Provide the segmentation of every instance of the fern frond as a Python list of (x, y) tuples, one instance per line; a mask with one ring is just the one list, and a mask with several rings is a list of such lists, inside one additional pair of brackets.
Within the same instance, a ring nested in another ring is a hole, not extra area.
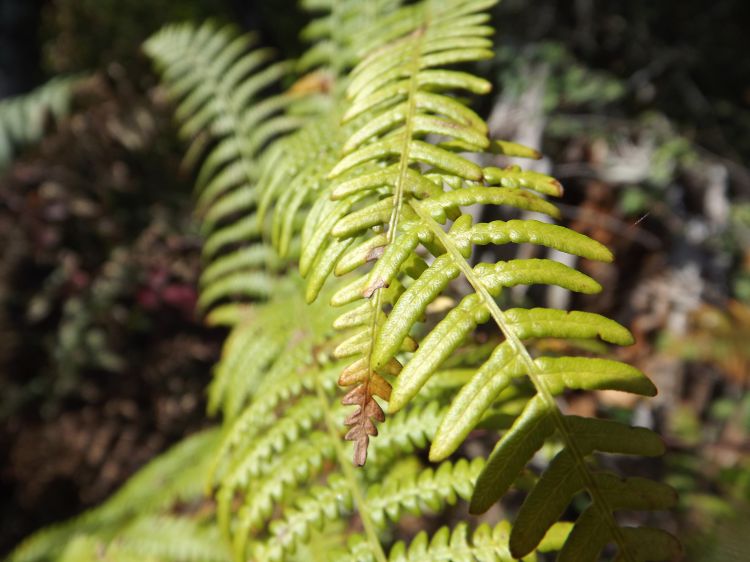
[[(227, 562), (231, 559), (219, 536), (218, 529), (214, 526), (201, 524), (195, 520), (185, 518), (159, 516), (141, 518), (117, 535), (105, 550), (104, 559), (121, 560), (124, 555), (132, 556), (134, 560), (151, 560), (181, 562)], [(102, 557), (100, 549), (98, 555)]]
[[(391, 562), (412, 562), (426, 560), (481, 562), (489, 561), (498, 562), (511, 562), (517, 560), (510, 555), (507, 544), (510, 530), (509, 524), (504, 521), (492, 527), (484, 523), (471, 533), (466, 524), (462, 523), (451, 530), (447, 527), (442, 527), (431, 537), (424, 531), (420, 532), (409, 545), (402, 541), (394, 546), (388, 559)], [(557, 523), (545, 537), (537, 550), (542, 553), (556, 551), (560, 549), (570, 531), (571, 525), (567, 523)], [(361, 537), (355, 536), (350, 540), (349, 553), (333, 558), (337, 562), (371, 562), (373, 557)], [(531, 561), (534, 557), (522, 559)]]
[[(236, 540), (235, 545), (235, 554), (239, 557), (244, 551), (247, 535), (252, 531), (257, 531), (271, 514), (278, 504), (289, 497), (299, 485), (312, 479), (321, 471), (324, 462), (335, 457), (335, 442), (328, 433), (314, 432), (306, 435), (305, 440), (296, 442), (284, 450), (282, 455), (276, 456), (259, 477), (254, 478), (244, 485), (252, 492), (245, 496), (245, 502), (239, 510), (234, 532)], [(241, 483), (235, 481), (236, 476), (233, 474), (228, 477), (227, 487)]]
[(444, 411), (436, 401), (430, 401), (423, 405), (416, 404), (412, 407), (388, 418), (383, 425), (379, 437), (372, 446), (371, 456), (375, 459), (374, 464), (380, 465), (397, 455), (411, 452), (422, 448), (434, 438), (434, 434), (438, 421), (442, 418)]
[(45, 131), (45, 127), (48, 118), (57, 123), (69, 113), (72, 99), (74, 86), (80, 81), (80, 77), (58, 77), (51, 80), (28, 93), (0, 101), (0, 172), (8, 165), (18, 150), (41, 140)]
[[(337, 161), (346, 132), (339, 129), (340, 116), (334, 94), (317, 107), (317, 118), (309, 122), (296, 133), (288, 136), (274, 146), (262, 163), (259, 182), (259, 224), (264, 225), (269, 209), (273, 208), (270, 240), (281, 256), (297, 259), (296, 245), (304, 246), (313, 233), (309, 227), (302, 232), (296, 218), (303, 217), (302, 223), (309, 214), (320, 191), (328, 185), (327, 175)], [(355, 0), (346, 0), (342, 2), (308, 2), (303, 5), (309, 9), (325, 11), (325, 15), (315, 19), (302, 34), (303, 39), (317, 39), (315, 45), (298, 60), (298, 70), (308, 72), (290, 91), (312, 89), (329, 93), (338, 91), (345, 73), (358, 59), (359, 53), (387, 40), (393, 32), (393, 23), (400, 21), (399, 0), (374, 0), (365, 4)], [(302, 255), (299, 268), (304, 272), (311, 266)]]
[(326, 524), (352, 511), (353, 505), (350, 483), (342, 475), (335, 474), (326, 481), (325, 486), (313, 486), (308, 495), (299, 499), (295, 508), (288, 511), (283, 518), (272, 522), (269, 529), (269, 538), (264, 541), (258, 541), (251, 545), (252, 558), (271, 562), (285, 560), (298, 549), (303, 542), (308, 540), (313, 530), (322, 528)]
[[(588, 459), (594, 451), (647, 455), (659, 454), (662, 448), (643, 440), (648, 430), (616, 430), (614, 425), (599, 426), (597, 420), (579, 422), (561, 412), (554, 398), (566, 389), (611, 389), (653, 396), (655, 388), (642, 373), (618, 362), (577, 358), (534, 358), (526, 343), (537, 338), (598, 338), (621, 346), (633, 343), (630, 333), (616, 322), (595, 314), (544, 309), (501, 309), (495, 300), (504, 288), (522, 284), (554, 284), (581, 293), (597, 293), (601, 285), (581, 272), (551, 260), (526, 259), (471, 266), (468, 260), (476, 246), (527, 243), (551, 248), (591, 260), (612, 261), (612, 254), (601, 244), (567, 228), (529, 219), (474, 224), (463, 209), (472, 205), (499, 206), (559, 217), (558, 209), (543, 196), (560, 196), (563, 188), (553, 178), (514, 166), (506, 169), (479, 166), (460, 152), (501, 153), (537, 157), (537, 153), (509, 143), (489, 142), (485, 122), (454, 97), (419, 87), (435, 79), (423, 73), (452, 72), (439, 67), (483, 58), (490, 52), (481, 12), (493, 2), (421, 3), (421, 23), (414, 31), (370, 53), (352, 72), (347, 91), (351, 101), (345, 117), (360, 123), (343, 146), (343, 155), (330, 174), (334, 185), (320, 196), (329, 199), (318, 207), (329, 211), (310, 214), (306, 228), (324, 242), (303, 247), (303, 259), (307, 256), (308, 298), (313, 298), (329, 273), (343, 274), (372, 263), (370, 270), (333, 296), (336, 303), (359, 303), (335, 322), (353, 334), (336, 349), (337, 357), (356, 359), (340, 376), (339, 385), (352, 387), (342, 402), (358, 407), (345, 421), (350, 428), (347, 438), (355, 441), (355, 464), (364, 464), (369, 437), (378, 434), (373, 422), (385, 420), (375, 396), (387, 402), (392, 413), (406, 406), (465, 340), (481, 325), (492, 321), (505, 339), (457, 394), (442, 419), (431, 446), (430, 459), (437, 462), (451, 454), (486, 415), (504, 390), (524, 377), (532, 383), (536, 394), (501, 441), (481, 477), (471, 506), (482, 512), (501, 496), (540, 447), (554, 435), (562, 441), (569, 469), (580, 485), (562, 496), (549, 519), (539, 519), (523, 508), (509, 545), (516, 558), (530, 554), (576, 493), (584, 489), (592, 499), (591, 515), (582, 515), (570, 539), (572, 545), (592, 531), (589, 517), (604, 529), (599, 546), (615, 542), (623, 560), (639, 560), (646, 554), (657, 557), (676, 547), (674, 539), (659, 530), (635, 531), (620, 527), (612, 514), (616, 508), (668, 508), (667, 494), (652, 487), (623, 486), (616, 503)], [(419, 340), (417, 326), (460, 275), (473, 289)], [(449, 89), (480, 90), (476, 80), (453, 73)], [(589, 541), (588, 558), (578, 558), (577, 546), (564, 547), (560, 560), (593, 560), (599, 555)], [(557, 469), (537, 483), (544, 490), (570, 475)], [(593, 437), (601, 429), (616, 437), (607, 449)], [(634, 433), (642, 437), (642, 447), (632, 447), (624, 436)], [(546, 493), (531, 491), (529, 505), (546, 500)], [(636, 546), (635, 534), (648, 535), (648, 540)], [(642, 491), (654, 501), (636, 501)]]
[(303, 126), (306, 115), (292, 112), (292, 107), (305, 95), (292, 92), (259, 99), (279, 84), (291, 71), (290, 63), (275, 63), (270, 49), (252, 49), (256, 41), (254, 36), (240, 33), (231, 26), (219, 28), (211, 21), (199, 27), (186, 24), (169, 26), (151, 37), (145, 45), (145, 50), (156, 62), (168, 91), (177, 104), (175, 115), (181, 125), (180, 134), (192, 143), (187, 153), (191, 163), (199, 159), (205, 145), (209, 145), (196, 179), (197, 208), (202, 217), (201, 231), (206, 238), (204, 257), (210, 265), (201, 279), (202, 290), (199, 306), (203, 311), (228, 300), (250, 301), (268, 298), (274, 278), (268, 272), (281, 269), (283, 263), (277, 258), (258, 261), (260, 255), (270, 256), (273, 252), (261, 243), (262, 228), (252, 215), (257, 205), (257, 183), (261, 156), (275, 138)]
[[(468, 499), (473, 489), (473, 483), (484, 464), (480, 458), (470, 463), (464, 459), (455, 464), (446, 462), (436, 469), (419, 470), (414, 474), (387, 478), (382, 485), (375, 485), (370, 487), (365, 500), (369, 515), (378, 527), (383, 527), (390, 520), (398, 522), (404, 513), (422, 514), (426, 507), (438, 512), (445, 503), (454, 504), (458, 498)], [(328, 479), (325, 486), (313, 487), (307, 495), (298, 500), (297, 505), (271, 524), (268, 538), (254, 545), (252, 551), (255, 559), (273, 561), (286, 559), (297, 550), (302, 542), (308, 539), (313, 529), (319, 529), (342, 517), (349, 515), (354, 507), (354, 500), (349, 483), (342, 477), (335, 475)]]
[(283, 256), (289, 255), (292, 242), (295, 236), (299, 234), (302, 221), (294, 222), (307, 207), (324, 185), (325, 176), (335, 162), (341, 141), (341, 136), (331, 132), (335, 127), (335, 120), (329, 115), (325, 114), (313, 120), (295, 134), (290, 135), (279, 141), (262, 164), (259, 182), (259, 209), (258, 218), (259, 224), (263, 224), (269, 209), (273, 208), (271, 241), (279, 254)]
[[(189, 505), (201, 501), (206, 476), (221, 436), (217, 430), (209, 430), (189, 437), (149, 463), (134, 476), (103, 505), (69, 521), (35, 533), (15, 549), (9, 559), (13, 562), (39, 562), (56, 559), (64, 551), (75, 560), (71, 553), (84, 551), (87, 545), (96, 545), (100, 552), (102, 545), (108, 545), (120, 531), (138, 522), (140, 518), (169, 512), (179, 505)], [(87, 540), (75, 544), (75, 536), (86, 536)]]
[[(316, 370), (305, 369), (310, 365), (310, 348), (313, 342), (320, 341), (321, 333), (325, 333), (334, 314), (327, 306), (306, 307), (299, 294), (300, 280), (290, 276), (274, 284), (273, 299), (270, 306), (258, 306), (246, 312), (243, 321), (236, 326), (224, 346), (221, 362), (217, 366), (209, 391), (209, 411), (213, 413), (221, 410), (228, 422), (233, 422), (239, 413), (246, 417), (253, 411), (245, 408), (249, 399), (256, 395), (261, 398), (252, 407), (264, 406), (256, 419), (256, 423), (263, 420), (278, 404), (280, 400), (289, 398), (301, 390), (314, 388), (318, 375)], [(331, 383), (320, 383), (329, 388)]]
[(272, 414), (282, 400), (287, 401), (294, 400), (305, 392), (312, 392), (319, 386), (333, 390), (331, 375), (336, 372), (337, 366), (333, 366), (326, 370), (312, 369), (306, 369), (301, 372), (295, 369), (291, 369), (284, 371), (277, 371), (275, 378), (266, 380), (258, 385), (257, 396), (227, 428), (217, 458), (217, 462), (225, 462), (224, 456), (244, 442), (254, 445), (252, 440), (262, 431), (275, 423), (278, 419)]
[(143, 517), (110, 539), (87, 535), (78, 535), (66, 546), (60, 557), (60, 562), (96, 562), (104, 559), (113, 562), (227, 562), (231, 559), (221, 543), (215, 529), (185, 518), (162, 517)]
[[(665, 552), (678, 550), (675, 540), (665, 532), (652, 529), (642, 532), (649, 535), (650, 549), (628, 537), (634, 531), (620, 528), (613, 517), (606, 489), (584, 459), (598, 448), (604, 452), (648, 455), (661, 454), (664, 448), (641, 441), (643, 446), (635, 447), (613, 428), (616, 424), (608, 426), (611, 443), (607, 446), (587, 442), (602, 422), (595, 420), (578, 424), (579, 430), (574, 432), (571, 417), (562, 415), (554, 399), (566, 386), (617, 389), (651, 395), (656, 391), (640, 372), (608, 362), (604, 374), (591, 381), (589, 361), (566, 358), (562, 372), (580, 372), (578, 377), (556, 378), (555, 361), (534, 361), (522, 341), (534, 337), (600, 337), (606, 341), (623, 345), (633, 341), (628, 332), (614, 322), (596, 315), (539, 309), (502, 312), (493, 298), (497, 293), (497, 285), (482, 280), (468, 264), (458, 242), (432, 222), (427, 210), (417, 204), (413, 206), (419, 216), (432, 225), (432, 231), (477, 293), (463, 299), (462, 304), (438, 324), (401, 374), (391, 406), (397, 409), (408, 396), (418, 390), (429, 369), (419, 362), (420, 354), (437, 355), (431, 339), (435, 339), (445, 348), (452, 348), (465, 330), (493, 318), (507, 340), (457, 397), (450, 411), (455, 416), (445, 418), (431, 449), (431, 458), (436, 460), (450, 453), (470, 430), (474, 420), (463, 417), (463, 425), (454, 423), (468, 409), (474, 415), (489, 406), (494, 393), (503, 389), (515, 376), (528, 375), (538, 392), (512, 429), (504, 435), (485, 472), (479, 482), (472, 505), (474, 512), (486, 509), (505, 489), (497, 483), (498, 478), (516, 479), (520, 470), (530, 459), (516, 447), (520, 440), (535, 452), (555, 430), (564, 444), (571, 470), (591, 497), (595, 520), (606, 529), (606, 539), (599, 543), (601, 550), (610, 540), (617, 544), (623, 559), (640, 559), (644, 556), (663, 556)], [(546, 506), (554, 515), (551, 522), (526, 516), (523, 507), (511, 536), (510, 549), (516, 557), (527, 555), (536, 546), (552, 523), (565, 509)], [(627, 487), (620, 494), (632, 496), (622, 507), (664, 509), (670, 506), (665, 493), (658, 494), (652, 487), (645, 491)], [(584, 553), (566, 544), (559, 560), (595, 560), (599, 554), (589, 541), (584, 541), (590, 549)], [(583, 514), (570, 539), (591, 531)], [(653, 497), (653, 503), (632, 501), (640, 492)], [(559, 486), (560, 473), (554, 472), (549, 480)], [(526, 501), (540, 501), (533, 490)], [(584, 245), (577, 244), (568, 250), (582, 250)], [(499, 370), (500, 375), (488, 376), (490, 372)], [(544, 490), (544, 476), (538, 485)], [(449, 318), (454, 311), (459, 315), (455, 319)], [(550, 502), (545, 494), (542, 501)]]
[[(326, 341), (325, 328), (330, 322), (331, 309), (322, 301), (309, 308), (296, 308), (302, 305), (298, 289), (295, 297), (281, 291), (267, 305), (259, 306), (246, 318), (248, 325), (237, 325), (226, 344), (214, 384), (221, 382), (224, 388), (242, 388), (244, 383), (223, 377), (240, 373), (254, 381), (244, 400), (249, 401), (242, 412), (227, 424), (209, 479), (217, 486), (217, 516), (222, 533), (231, 543), (237, 560), (249, 555), (265, 560), (288, 560), (313, 532), (323, 532), (325, 528), (364, 512), (372, 522), (374, 532), (385, 527), (388, 520), (398, 521), (404, 513), (455, 502), (459, 497), (468, 500), (483, 461), (448, 463), (434, 472), (431, 468), (415, 472), (391, 471), (396, 459), (403, 459), (429, 442), (444, 411), (434, 397), (455, 387), (463, 378), (450, 373), (436, 377), (431, 397), (417, 401), (384, 423), (381, 436), (374, 444), (367, 471), (358, 475), (348, 474), (340, 454), (338, 440), (342, 437), (337, 425), (344, 416), (343, 407), (335, 405), (335, 375), (341, 364), (331, 360), (333, 342)], [(280, 312), (285, 308), (306, 311), (294, 317)], [(268, 360), (260, 359), (260, 350), (268, 350)], [(370, 492), (356, 492), (360, 486)], [(315, 485), (322, 480), (326, 486)]]

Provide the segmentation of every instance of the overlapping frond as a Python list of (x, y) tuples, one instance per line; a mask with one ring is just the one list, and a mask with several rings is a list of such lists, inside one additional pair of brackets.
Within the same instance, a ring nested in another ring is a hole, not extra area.
[[(326, 330), (336, 312), (323, 299), (309, 307), (304, 307), (299, 283), (290, 283), (264, 305), (255, 307), (242, 324), (238, 324), (227, 341), (212, 389), (212, 403), (228, 417), (210, 473), (210, 486), (216, 490), (218, 523), (237, 560), (293, 560), (313, 536), (327, 537), (343, 548), (347, 534), (342, 530), (358, 517), (368, 522), (370, 550), (381, 549), (381, 538), (406, 515), (440, 511), (447, 505), (470, 500), (476, 479), (484, 464), (484, 460), (445, 462), (434, 468), (415, 463), (414, 451), (422, 450), (434, 437), (438, 422), (446, 410), (438, 398), (453, 394), (466, 379), (466, 366), (476, 362), (476, 356), (454, 357), (453, 368), (436, 374), (427, 391), (382, 425), (380, 437), (374, 442), (366, 470), (354, 472), (341, 446), (344, 406), (337, 403), (336, 377), (343, 364), (332, 356), (337, 343)], [(230, 397), (234, 388), (244, 397), (231, 407), (217, 398), (220, 385)], [(246, 375), (250, 383), (225, 377)], [(503, 427), (492, 421), (487, 427)]]
[[(277, 549), (284, 545), (280, 552), (293, 552), (310, 531), (292, 533), (274, 547), (273, 533), (264, 539), (267, 528), (278, 529), (282, 523), (273, 523), (278, 505), (294, 505), (299, 497), (320, 492), (314, 483), (320, 475), (333, 483), (342, 478), (348, 488), (331, 496), (337, 505), (346, 503), (350, 509), (336, 512), (341, 519), (352, 515), (353, 490), (351, 481), (344, 476), (338, 456), (340, 434), (338, 428), (344, 410), (335, 403), (336, 390), (335, 377), (341, 366), (330, 359), (331, 344), (326, 342), (327, 327), (332, 319), (330, 308), (324, 305), (304, 309), (299, 283), (276, 295), (265, 307), (259, 307), (246, 319), (248, 326), (238, 324), (227, 342), (212, 390), (212, 402), (228, 416), (223, 437), (213, 464), (211, 481), (216, 487), (219, 522), (225, 536), (230, 536), (236, 559), (243, 559), (248, 548), (255, 552)], [(413, 446), (400, 430), (393, 433), (403, 452), (411, 451)], [(220, 387), (228, 390), (231, 399), (238, 391), (244, 398), (233, 399), (230, 405), (217, 397)], [(323, 523), (307, 512), (305, 522), (318, 528)], [(399, 447), (386, 436), (383, 442), (395, 455)], [(416, 440), (429, 428), (412, 428)], [(285, 559), (263, 555), (259, 559)], [(244, 373), (246, 380), (235, 380)], [(435, 427), (433, 417), (428, 427)], [(329, 418), (336, 418), (336, 423), (329, 423)], [(240, 416), (232, 413), (241, 408)], [(286, 306), (289, 314), (281, 313)]]
[[(364, 500), (369, 516), (377, 527), (382, 528), (390, 521), (398, 522), (405, 513), (420, 514), (430, 510), (438, 511), (447, 503), (453, 505), (458, 497), (468, 499), (473, 488), (473, 483), (483, 463), (478, 458), (473, 464), (461, 459), (456, 465), (446, 462), (435, 470), (412, 467), (409, 475), (400, 474), (397, 467), (395, 477), (387, 477), (382, 485), (374, 485), (370, 487)], [(285, 559), (296, 551), (302, 542), (308, 539), (313, 529), (320, 529), (350, 515), (355, 504), (350, 484), (340, 475), (331, 475), (324, 486), (313, 487), (308, 494), (301, 497), (293, 508), (286, 510), (282, 518), (272, 523), (267, 540), (254, 545), (253, 555), (255, 559), (272, 561)]]
[(262, 163), (259, 187), (259, 208), (257, 224), (263, 224), (268, 219), (271, 224), (269, 240), (278, 254), (285, 257), (299, 258), (300, 241), (314, 235), (309, 229), (302, 230), (304, 219), (309, 212), (311, 203), (315, 201), (320, 191), (327, 185), (326, 174), (335, 163), (343, 138), (337, 127), (337, 115), (324, 112), (301, 129), (276, 143)]
[[(294, 87), (320, 91), (333, 94), (317, 105), (317, 116), (295, 133), (287, 136), (274, 146), (262, 163), (259, 182), (258, 224), (263, 225), (268, 218), (271, 223), (270, 241), (281, 256), (300, 259), (300, 248), (319, 243), (313, 221), (307, 220), (310, 214), (324, 211), (323, 207), (313, 205), (329, 184), (328, 174), (337, 161), (348, 132), (346, 127), (341, 127), (341, 112), (337, 105), (341, 88), (346, 79), (346, 74), (357, 61), (360, 53), (388, 41), (403, 25), (403, 11), (396, 9), (401, 3), (397, 0), (374, 0), (364, 5), (357, 0), (331, 2), (314, 0), (303, 4), (307, 9), (326, 11), (325, 15), (317, 18), (303, 31), (302, 37), (316, 42), (298, 61), (298, 70), (308, 73)], [(298, 266), (304, 273), (313, 266), (303, 256)]]

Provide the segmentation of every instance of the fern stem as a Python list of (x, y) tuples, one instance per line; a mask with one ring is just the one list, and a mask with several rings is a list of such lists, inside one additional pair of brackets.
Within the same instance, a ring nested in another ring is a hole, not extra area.
[(320, 383), (316, 380), (316, 391), (323, 410), (327, 430), (332, 437), (336, 450), (337, 459), (347, 480), (363, 526), (367, 539), (371, 546), (371, 551), (378, 562), (388, 562), (387, 558), (379, 539), (375, 525), (370, 517), (365, 498), (362, 492), (353, 466), (343, 448), (338, 424), (332, 419), (330, 411), (330, 404)]
[(565, 448), (569, 450), (582, 477), (586, 488), (601, 516), (610, 528), (621, 555), (628, 562), (636, 562), (631, 556), (624, 536), (604, 495), (600, 493), (595, 481), (586, 463), (583, 455), (572, 438), (565, 418), (554, 396), (549, 390), (543, 377), (526, 347), (510, 326), (503, 311), (474, 273), (473, 269), (447, 233), (443, 229), (422, 206), (417, 200), (411, 200), (410, 205), (431, 230), (445, 248), (470, 284), (483, 300), (495, 322), (526, 368), (530, 380), (543, 400), (564, 443)]
[[(400, 158), (398, 172), (394, 188), (394, 195), (393, 210), (390, 217), (386, 237), (386, 246), (392, 244), (396, 235), (403, 206), (404, 194), (404, 181), (410, 161), (409, 156), (409, 147), (412, 139), (413, 129), (413, 121), (416, 107), (415, 94), (418, 86), (417, 82), (423, 35), (423, 27), (415, 32), (417, 39), (412, 60), (411, 74), (407, 98), (407, 110), (404, 123), (404, 130), (403, 143), (400, 152)], [(376, 335), (378, 312), (381, 306), (381, 297), (382, 289), (378, 289), (375, 297), (374, 312), (371, 327), (371, 338), (368, 364), (371, 364), (371, 357)]]
[(389, 223), (387, 237), (389, 244), (393, 242), (396, 233), (402, 210), (404, 197), (404, 180), (410, 163), (409, 148), (412, 140), (414, 116), (416, 107), (415, 95), (418, 87), (417, 79), (419, 74), (420, 60), (424, 30), (427, 24), (427, 16), (422, 27), (415, 31), (416, 41), (413, 57), (411, 63), (411, 72), (407, 102), (407, 110), (404, 125), (404, 136), (399, 165), (398, 174), (395, 185), (394, 198), (394, 208)]

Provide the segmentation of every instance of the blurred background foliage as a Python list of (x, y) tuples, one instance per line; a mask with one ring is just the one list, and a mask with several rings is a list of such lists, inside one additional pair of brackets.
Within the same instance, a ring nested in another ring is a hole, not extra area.
[[(300, 53), (299, 31), (307, 21), (295, 1), (187, 0), (0, 0), (0, 97), (0, 146), (0, 493), (2, 497), (0, 554), (32, 530), (97, 504), (148, 459), (181, 437), (204, 426), (204, 390), (223, 335), (205, 328), (194, 312), (201, 243), (191, 216), (191, 179), (180, 164), (180, 148), (165, 97), (140, 50), (141, 41), (167, 22), (210, 17), (241, 24), (289, 58)], [(689, 560), (744, 560), (750, 553), (750, 169), (750, 36), (750, 4), (744, 0), (606, 0), (505, 0), (495, 9), (497, 56), (483, 70), (497, 87), (481, 109), (489, 116), (493, 134), (541, 148), (545, 155), (538, 168), (561, 178), (566, 188), (565, 220), (616, 250), (616, 264), (591, 270), (607, 290), (576, 305), (617, 318), (632, 326), (639, 342), (622, 355), (654, 377), (661, 391), (656, 401), (623, 404), (607, 393), (567, 397), (572, 411), (617, 413), (634, 406), (639, 424), (655, 426), (665, 436), (670, 452), (660, 465), (643, 467), (681, 490), (681, 508), (669, 525), (687, 541)], [(513, 292), (508, 298), (564, 307), (571, 295), (554, 290), (542, 294)]]

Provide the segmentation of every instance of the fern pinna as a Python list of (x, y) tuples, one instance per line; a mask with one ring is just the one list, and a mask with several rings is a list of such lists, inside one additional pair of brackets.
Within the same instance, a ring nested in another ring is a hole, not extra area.
[[(209, 411), (222, 416), (222, 429), (206, 439), (187, 494), (176, 489), (146, 506), (136, 519), (114, 519), (98, 528), (99, 510), (49, 536), (32, 539), (13, 560), (53, 560), (51, 545), (66, 543), (71, 557), (105, 552), (110, 560), (129, 560), (140, 552), (150, 560), (324, 561), (535, 560), (538, 553), (558, 551), (558, 561), (586, 562), (617, 549), (617, 561), (666, 560), (679, 556), (677, 540), (658, 528), (621, 526), (617, 511), (669, 509), (675, 498), (670, 488), (644, 478), (624, 478), (600, 468), (600, 454), (660, 455), (664, 446), (651, 430), (565, 414), (557, 399), (568, 390), (617, 390), (651, 397), (654, 385), (634, 367), (604, 358), (542, 355), (537, 339), (599, 339), (618, 346), (632, 343), (631, 333), (614, 321), (592, 313), (538, 308), (503, 308), (503, 289), (519, 285), (554, 285), (590, 295), (602, 287), (585, 273), (547, 258), (475, 263), (473, 255), (492, 256), (492, 246), (530, 243), (590, 260), (612, 261), (612, 254), (598, 242), (550, 221), (560, 214), (548, 198), (562, 196), (562, 186), (551, 177), (517, 167), (492, 166), (496, 157), (539, 157), (535, 150), (489, 137), (487, 123), (468, 106), (472, 97), (490, 92), (490, 83), (470, 72), (476, 62), (493, 57), (489, 12), (495, 0), (426, 0), (401, 6), (397, 0), (306, 0), (306, 7), (323, 13), (303, 33), (317, 43), (296, 63), (273, 63), (269, 50), (253, 48), (253, 38), (214, 24), (171, 26), (146, 43), (176, 106), (176, 118), (189, 145), (186, 162), (197, 169), (196, 194), (206, 244), (201, 303), (211, 323), (232, 327), (209, 390)], [(512, 486), (528, 492), (513, 525), (490, 514), (481, 525), (467, 514), (487, 512)], [(414, 535), (404, 517), (411, 514), (463, 523)], [(524, 219), (476, 221), (468, 210), (478, 206), (523, 212)], [(500, 437), (488, 460), (476, 454), (475, 428)], [(154, 542), (154, 529), (162, 528), (165, 541), (182, 541), (182, 549)], [(354, 467), (343, 440), (354, 441)], [(541, 464), (550, 459), (539, 477), (527, 467)], [(197, 481), (215, 504), (196, 492)], [(336, 381), (347, 390), (342, 402)], [(569, 515), (584, 506), (574, 522)]]

